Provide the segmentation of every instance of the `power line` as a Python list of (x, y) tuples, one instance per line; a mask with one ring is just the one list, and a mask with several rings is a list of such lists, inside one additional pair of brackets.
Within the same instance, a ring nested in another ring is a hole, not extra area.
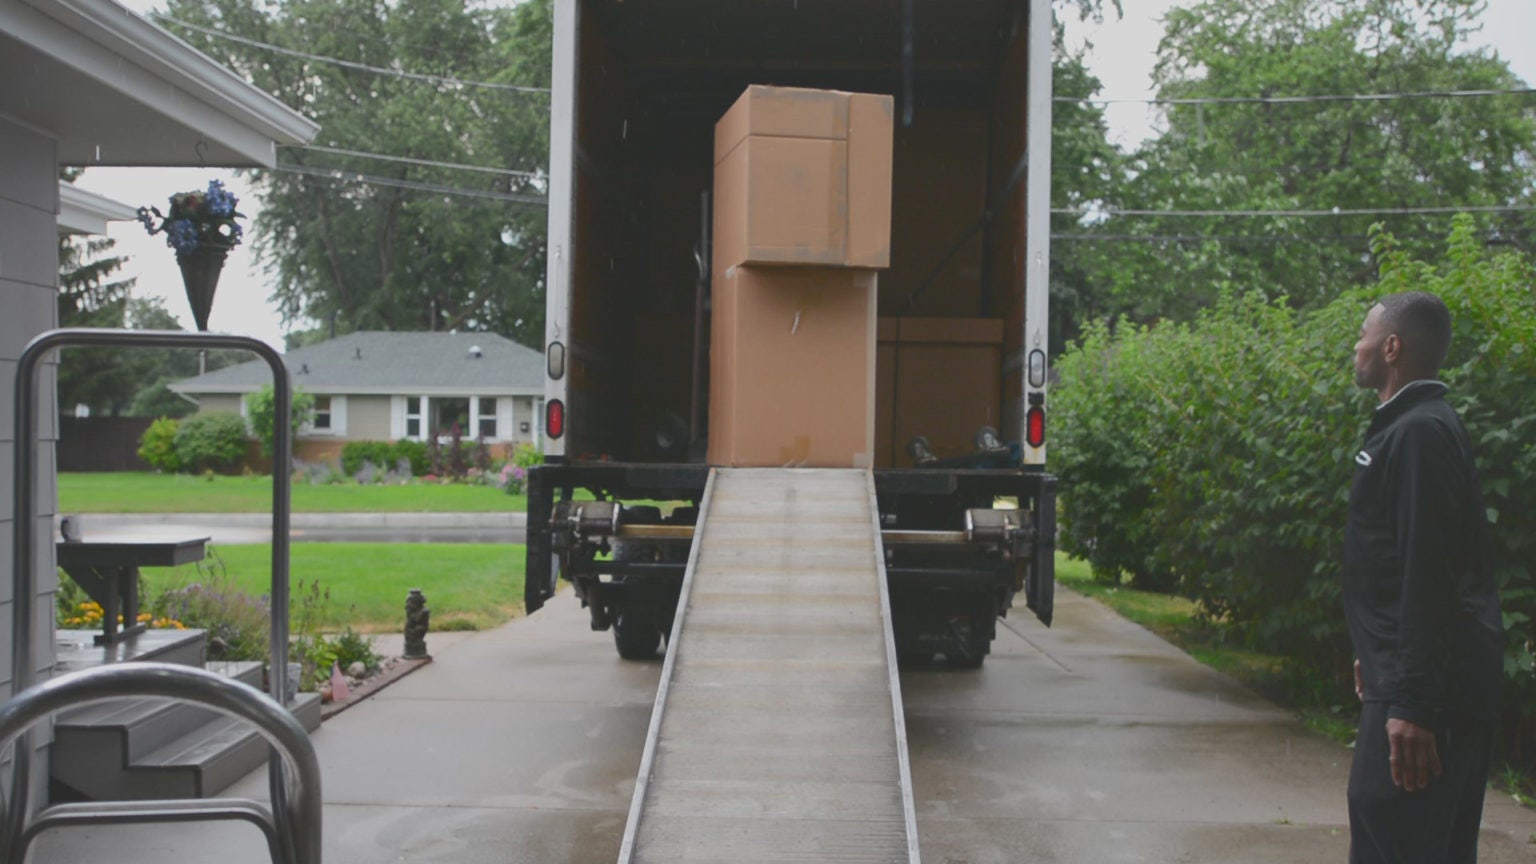
[(1177, 98), (1104, 98), (1057, 96), (1052, 101), (1070, 103), (1104, 105), (1119, 104), (1182, 105), (1229, 104), (1287, 104), (1329, 102), (1368, 102), (1423, 98), (1457, 98), (1536, 94), (1536, 88), (1418, 91), (1360, 94), (1322, 94), (1306, 96), (1199, 97)]
[(1332, 209), (1251, 210), (1186, 210), (1116, 209), (1052, 208), (1051, 214), (1082, 216), (1154, 216), (1177, 217), (1335, 217), (1365, 215), (1420, 215), (1536, 211), (1536, 205), (1481, 205), (1477, 206)]
[(550, 88), (534, 87), (464, 79), (385, 68), (337, 58), (298, 51), (190, 23), (151, 11), (150, 15), (161, 21), (187, 28), (207, 35), (298, 58), (327, 63), (383, 75), (450, 85), (476, 87), (532, 94), (550, 94)]
[(325, 169), (289, 164), (280, 164), (271, 170), (308, 176), (327, 181), (360, 185), (382, 186), (420, 191), (438, 194), (494, 200), (539, 207), (547, 206), (547, 198), (540, 196), (448, 186), (438, 184), (372, 175), (334, 169)]
[(532, 179), (542, 179), (544, 175), (537, 172), (497, 168), (459, 163), (454, 163), (409, 157), (387, 155), (311, 144), (312, 145), (291, 145), (288, 149), (304, 150), (383, 161), (450, 169), (472, 171)]

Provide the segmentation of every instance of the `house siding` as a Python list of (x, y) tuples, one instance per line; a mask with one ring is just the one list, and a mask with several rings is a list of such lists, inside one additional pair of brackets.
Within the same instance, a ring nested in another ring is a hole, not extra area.
[(346, 396), (347, 425), (345, 438), (349, 440), (378, 441), (388, 441), (394, 438), (391, 433), (391, 396), (358, 395)]
[(203, 394), (199, 400), (199, 413), (231, 412), (239, 414), (242, 410), (243, 397), (238, 394)]
[[(16, 509), (13, 466), (17, 431), (13, 407), (17, 362), (28, 341), (57, 324), (57, 144), (52, 138), (0, 116), (0, 207), (0, 307), (6, 311), (0, 318), (0, 700), (11, 696), (13, 595), (16, 575), (13, 566), (13, 537)], [(56, 508), (55, 456), (56, 428), (55, 370), (51, 360), (39, 369), (37, 488), (33, 490), (37, 523), (35, 623), (34, 653), (39, 678), (47, 677), (55, 660), (53, 598), (57, 583), (51, 524)], [(33, 773), (39, 785), (46, 781), (46, 769)], [(38, 735), (39, 743), (50, 736)]]

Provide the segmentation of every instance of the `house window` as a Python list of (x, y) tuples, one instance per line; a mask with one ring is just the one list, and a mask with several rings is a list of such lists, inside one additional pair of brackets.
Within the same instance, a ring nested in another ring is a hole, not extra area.
[(410, 396), (406, 398), (406, 437), (410, 439), (421, 439), (423, 435), (422, 422), (423, 422), (425, 397)]
[(493, 397), (478, 397), (478, 415), (477, 419), (478, 429), (478, 436), (488, 440), (495, 439), (497, 435), (497, 399)]
[(463, 397), (458, 398), (441, 398), (432, 401), (432, 431), (441, 436), (452, 436), (456, 427), (460, 436), (467, 436), (471, 434), (470, 413), (470, 399)]
[(333, 428), (332, 400), (330, 396), (319, 395), (314, 397), (313, 414), (311, 425), (314, 430), (329, 430)]

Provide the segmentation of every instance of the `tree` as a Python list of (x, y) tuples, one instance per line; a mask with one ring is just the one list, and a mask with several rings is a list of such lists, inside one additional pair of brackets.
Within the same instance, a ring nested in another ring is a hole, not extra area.
[[(128, 295), (134, 279), (112, 279), (127, 259), (109, 254), (115, 242), (105, 237), (63, 235), (58, 240), (59, 280), (58, 326), (108, 328), (124, 326)], [(128, 407), (136, 371), (120, 361), (120, 352), (113, 349), (70, 348), (65, 351), (59, 367), (57, 389), (59, 410), (71, 414), (77, 405), (86, 405), (93, 415), (117, 415)], [(78, 168), (61, 172), (61, 179), (72, 183), (82, 173)]]
[[(275, 387), (269, 383), (245, 397), (246, 413), (253, 435), (258, 439), (264, 456), (271, 457), (274, 451), (276, 429), (275, 418)], [(313, 418), (314, 396), (295, 387), (290, 393), (292, 435), (296, 436), (303, 425)]]
[[(1166, 132), (1132, 156), (1127, 181), (1104, 200), (1111, 207), (1138, 210), (1310, 210), (1401, 209), (1530, 204), (1536, 184), (1536, 121), (1519, 95), (1266, 103), (1175, 104), (1165, 109)], [(1154, 75), (1162, 98), (1223, 98), (1498, 90), (1524, 86), (1503, 61), (1464, 49), (1463, 37), (1475, 24), (1481, 5), (1475, 0), (1349, 0), (1328, 4), (1299, 0), (1206, 0), (1170, 12)], [(1330, 217), (1129, 216), (1084, 220), (1083, 230), (1103, 234), (1114, 253), (1095, 280), (1108, 288), (1111, 308), (1144, 321), (1187, 317), (1226, 289), (1257, 289), (1304, 306), (1322, 303), (1348, 286), (1366, 284), (1375, 274), (1367, 240), (1372, 223), (1380, 222), (1418, 255), (1442, 252), (1448, 221), (1446, 214), (1387, 213)], [(1479, 214), (1482, 235), (1504, 242), (1531, 243), (1530, 229), (1511, 214)]]
[[(202, 351), (194, 349), (136, 349), (129, 355), (119, 355), (120, 359), (134, 364), (135, 374), (131, 399), (126, 414), (135, 417), (184, 417), (196, 410), (196, 404), (169, 390), (168, 384), (199, 374), (199, 368), (208, 372), (250, 360), (249, 353), (241, 350), (221, 349)], [(126, 327), (138, 330), (184, 330), (180, 322), (166, 309), (161, 298), (133, 298), (127, 301)]]
[[(314, 321), (343, 333), (358, 330), (488, 330), (537, 346), (542, 338), (548, 93), (418, 80), (288, 56), (188, 29), (179, 35), (323, 126), (318, 146), (396, 156), (417, 162), (383, 161), (318, 150), (287, 150), (278, 171), (253, 175), (264, 209), (254, 229), (254, 250), (272, 278), (285, 322)], [(170, 17), (268, 44), (357, 63), (472, 81), (537, 88), (550, 85), (551, 0), (529, 0), (510, 8), (484, 8), (459, 0), (310, 0), (275, 5), (248, 0), (171, 0)], [(448, 168), (423, 162), (469, 164), (514, 174)], [(380, 179), (356, 183), (358, 174)]]

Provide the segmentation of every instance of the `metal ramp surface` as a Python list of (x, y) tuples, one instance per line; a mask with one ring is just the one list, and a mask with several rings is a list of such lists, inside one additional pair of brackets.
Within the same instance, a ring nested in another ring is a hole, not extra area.
[(908, 757), (872, 476), (867, 471), (830, 469), (716, 469), (707, 487), (619, 858), (620, 864), (819, 862), (919, 863)]

